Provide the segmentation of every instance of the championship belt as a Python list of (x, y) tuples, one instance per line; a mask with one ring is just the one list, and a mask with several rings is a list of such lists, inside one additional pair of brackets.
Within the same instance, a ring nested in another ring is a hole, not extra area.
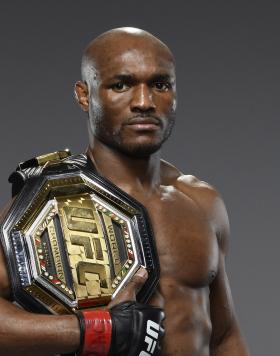
[(138, 302), (146, 302), (158, 283), (159, 277), (159, 264), (148, 216), (144, 207), (138, 202), (106, 179), (97, 174), (91, 161), (84, 155), (73, 156), (62, 159), (67, 153), (63, 151), (27, 161), (19, 166), (17, 170), (10, 178), (14, 185), (14, 193), (18, 193), (2, 223), (1, 230), (1, 241), (6, 258), (13, 292), (14, 300), (28, 310), (35, 312), (62, 314), (74, 312), (81, 309), (106, 306), (130, 280), (141, 265), (148, 270), (148, 279), (137, 295)]

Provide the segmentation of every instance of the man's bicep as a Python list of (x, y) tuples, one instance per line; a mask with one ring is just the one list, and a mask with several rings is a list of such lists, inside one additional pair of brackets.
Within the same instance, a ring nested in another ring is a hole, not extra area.
[(228, 248), (228, 243), (230, 231), (228, 215), (223, 201), (218, 195), (212, 208), (213, 216), (213, 221), (215, 222), (216, 234), (219, 246), (219, 257), (218, 272), (216, 277), (210, 287), (210, 307), (212, 326), (212, 338), (211, 343), (214, 344), (218, 343), (230, 332), (234, 329), (237, 325), (233, 302), (229, 283), (226, 271), (225, 259)]
[(0, 245), (0, 297), (7, 299), (10, 299), (11, 293), (10, 282), (7, 268), (6, 261), (1, 244)]
[(237, 321), (235, 313), (230, 289), (224, 265), (224, 258), (222, 255), (218, 274), (211, 286), (210, 293), (210, 309), (212, 324), (212, 335), (210, 345), (210, 356), (225, 356), (229, 355), (234, 356), (248, 356), (249, 354), (248, 350), (240, 331)]
[(220, 255), (219, 268), (217, 276), (213, 282), (210, 287), (210, 312), (212, 324), (212, 337), (211, 344), (216, 345), (233, 330), (237, 325), (233, 302), (230, 288), (228, 279), (226, 274), (225, 267), (224, 255), (221, 251)]
[(5, 258), (1, 244), (0, 245), (0, 297), (7, 299), (10, 299), (11, 295), (10, 283), (8, 274), (6, 262)]
[[(11, 299), (11, 293), (10, 282), (8, 272), (7, 264), (3, 249), (3, 247), (1, 243), (1, 238), (0, 240), (0, 297), (7, 299)], [(11, 206), (15, 198), (12, 198), (1, 211), (0, 214), (0, 226), (2, 223), (3, 219), (7, 213)]]

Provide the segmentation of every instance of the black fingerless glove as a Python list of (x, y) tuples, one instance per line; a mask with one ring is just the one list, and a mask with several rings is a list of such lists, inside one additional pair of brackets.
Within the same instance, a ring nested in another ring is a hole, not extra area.
[(132, 302), (124, 302), (117, 305), (110, 310), (112, 322), (112, 333), (111, 346), (109, 356), (143, 356), (154, 355), (160, 348), (160, 342), (164, 334), (162, 323), (164, 316), (162, 309), (147, 305), (131, 301)]
[(120, 303), (109, 310), (90, 310), (81, 312), (78, 314), (81, 330), (81, 346), (78, 355), (85, 356), (147, 356), (156, 354), (160, 349), (160, 343), (164, 333), (162, 323), (164, 319), (164, 313), (162, 309), (132, 301)]

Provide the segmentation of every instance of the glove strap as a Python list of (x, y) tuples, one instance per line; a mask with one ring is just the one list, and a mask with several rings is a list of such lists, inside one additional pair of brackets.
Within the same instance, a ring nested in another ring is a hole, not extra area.
[(84, 311), (77, 314), (80, 323), (81, 333), (81, 345), (80, 349), (78, 353), (79, 356), (107, 356), (109, 353), (111, 343), (112, 329), (112, 322), (111, 317), (109, 312), (104, 310), (87, 310), (89, 311)]

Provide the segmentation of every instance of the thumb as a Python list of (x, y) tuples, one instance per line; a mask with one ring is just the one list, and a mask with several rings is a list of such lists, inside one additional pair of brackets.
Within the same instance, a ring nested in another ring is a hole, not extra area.
[(139, 291), (146, 281), (148, 277), (148, 275), (147, 271), (144, 267), (140, 267), (139, 269), (133, 276), (127, 284), (116, 296), (113, 300), (109, 303), (108, 308), (110, 308), (122, 302), (127, 301), (136, 301), (136, 295), (138, 291)]

